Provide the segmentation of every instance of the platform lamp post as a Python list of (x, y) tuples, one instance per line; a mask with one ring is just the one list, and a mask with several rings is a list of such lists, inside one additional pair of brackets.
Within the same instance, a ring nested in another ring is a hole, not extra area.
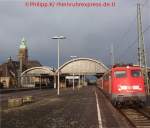
[[(75, 87), (74, 86), (75, 86), (74, 79), (74, 74), (75, 76), (74, 69), (74, 65), (72, 68), (73, 74), (73, 91)], [(70, 56), (73, 60), (74, 62), (74, 59), (78, 56)]]
[(57, 84), (58, 82), (57, 89), (57, 94), (59, 97), (60, 93), (60, 75), (59, 66), (59, 62), (60, 54), (59, 56), (60, 48), (60, 39), (66, 39), (66, 37), (62, 36), (55, 36), (50, 39), (57, 39), (58, 43), (58, 50), (57, 48), (58, 52), (58, 57), (57, 55), (58, 63), (58, 68), (57, 66), (58, 71), (57, 69), (58, 73), (58, 75), (57, 73), (58, 77), (57, 81), (58, 79)]

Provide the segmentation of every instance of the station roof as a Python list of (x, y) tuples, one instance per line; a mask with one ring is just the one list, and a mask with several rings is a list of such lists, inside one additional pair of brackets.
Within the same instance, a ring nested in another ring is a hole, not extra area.
[(54, 73), (54, 69), (50, 67), (46, 66), (42, 66), (40, 67), (34, 67), (26, 70), (20, 75), (23, 76), (30, 75), (34, 76), (41, 75), (46, 75), (46, 74), (50, 76), (52, 76), (56, 73)]
[[(81, 74), (93, 75), (94, 74), (100, 74), (106, 72), (108, 69), (103, 63), (97, 60), (92, 59), (88, 58), (75, 58), (77, 59), (73, 59), (65, 63), (59, 68), (60, 70), (60, 74), (73, 74), (73, 73), (78, 75)], [(56, 74), (58, 71), (57, 69)]]

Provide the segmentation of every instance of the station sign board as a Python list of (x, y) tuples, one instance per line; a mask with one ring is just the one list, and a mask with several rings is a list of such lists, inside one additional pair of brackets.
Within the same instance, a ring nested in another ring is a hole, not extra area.
[(69, 79), (79, 79), (79, 76), (67, 76), (64, 78)]

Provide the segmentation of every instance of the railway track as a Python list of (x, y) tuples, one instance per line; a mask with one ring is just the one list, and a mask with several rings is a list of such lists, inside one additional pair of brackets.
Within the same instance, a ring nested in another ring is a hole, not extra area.
[(147, 113), (139, 109), (133, 108), (127, 108), (125, 109), (119, 109), (119, 111), (130, 123), (133, 127), (138, 128), (150, 128), (150, 115)]

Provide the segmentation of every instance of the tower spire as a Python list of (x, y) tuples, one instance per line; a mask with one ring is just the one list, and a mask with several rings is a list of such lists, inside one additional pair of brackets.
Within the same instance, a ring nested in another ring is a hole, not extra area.
[(20, 48), (20, 49), (23, 48), (27, 48), (27, 40), (23, 37), (21, 41)]

